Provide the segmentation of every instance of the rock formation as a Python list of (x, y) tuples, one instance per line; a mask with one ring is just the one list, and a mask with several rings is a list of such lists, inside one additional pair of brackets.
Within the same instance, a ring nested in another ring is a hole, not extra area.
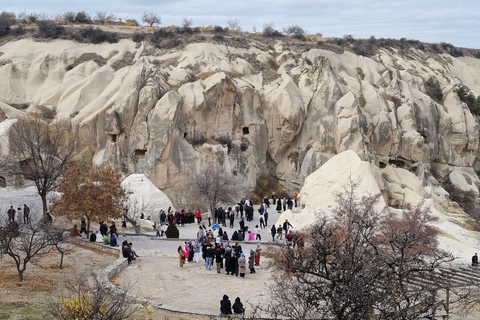
[(354, 196), (360, 201), (364, 195), (381, 195), (375, 209), (385, 214), (389, 211), (397, 213), (408, 204), (414, 206), (419, 205), (429, 210), (438, 220), (434, 224), (440, 232), (439, 241), (440, 247), (453, 253), (456, 258), (468, 263), (473, 252), (478, 251), (478, 232), (473, 228), (474, 224), (468, 216), (446, 198), (439, 196), (438, 192), (429, 187), (424, 187), (422, 182), (416, 175), (405, 169), (389, 166), (380, 169), (371, 163), (361, 160), (355, 152), (348, 150), (333, 157), (322, 166), (307, 177), (299, 195), (299, 209), (293, 211), (288, 210), (283, 213), (275, 224), (282, 224), (286, 219), (294, 225), (294, 230), (301, 230), (309, 227), (315, 220), (332, 216), (332, 211), (337, 207), (336, 194), (349, 192), (352, 183), (357, 186), (353, 188)]
[[(19, 113), (36, 112), (53, 121), (63, 118), (69, 118), (95, 146), (97, 151), (93, 159), (94, 164), (116, 164), (125, 174), (144, 173), (154, 184), (168, 194), (187, 181), (190, 176), (213, 162), (240, 178), (246, 191), (253, 189), (259, 176), (266, 174), (275, 175), (287, 191), (299, 190), (305, 179), (335, 155), (349, 149), (373, 167), (383, 168), (386, 175), (393, 176), (399, 167), (418, 178), (418, 183), (440, 196), (445, 192), (441, 186), (447, 179), (462, 188), (478, 192), (479, 129), (477, 120), (455, 94), (455, 86), (461, 84), (467, 87), (476, 95), (480, 95), (480, 60), (468, 57), (455, 58), (447, 54), (435, 55), (415, 49), (401, 51), (391, 48), (383, 48), (373, 57), (358, 56), (350, 52), (338, 53), (318, 49), (302, 50), (280, 42), (269, 49), (260, 49), (256, 46), (237, 48), (209, 43), (196, 43), (168, 50), (151, 48), (146, 44), (139, 45), (125, 39), (115, 44), (82, 44), (65, 40), (45, 42), (23, 39), (0, 46), (0, 119), (17, 118)], [(433, 77), (439, 82), (444, 98), (438, 103), (426, 94), (426, 81)], [(382, 189), (389, 202), (399, 202), (403, 191), (389, 185), (387, 178)]]

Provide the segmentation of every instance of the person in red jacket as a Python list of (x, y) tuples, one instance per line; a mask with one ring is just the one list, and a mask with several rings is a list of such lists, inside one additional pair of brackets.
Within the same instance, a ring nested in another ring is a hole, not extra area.
[(197, 220), (199, 226), (202, 219), (201, 216), (201, 211), (197, 208), (195, 212), (195, 217)]

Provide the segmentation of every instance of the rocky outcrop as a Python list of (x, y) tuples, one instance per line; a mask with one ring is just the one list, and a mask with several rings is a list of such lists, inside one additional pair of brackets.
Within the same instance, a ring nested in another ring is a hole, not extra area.
[[(300, 210), (286, 211), (280, 216), (274, 225), (280, 225), (287, 219), (293, 226), (295, 230), (304, 230), (323, 217), (330, 218), (338, 205), (337, 196), (352, 191), (354, 196), (359, 201), (365, 196), (373, 195), (380, 195), (375, 207), (376, 211), (385, 215), (389, 212), (399, 213), (401, 209), (409, 205), (414, 206), (418, 205), (430, 211), (433, 216), (439, 220), (432, 223), (439, 231), (439, 243), (441, 248), (451, 252), (463, 263), (468, 263), (473, 252), (478, 251), (477, 232), (467, 226), (472, 221), (466, 214), (454, 207), (449, 199), (438, 196), (439, 191), (434, 192), (432, 188), (423, 186), (423, 182), (413, 173), (405, 169), (388, 166), (384, 168), (379, 168), (366, 161), (362, 161), (356, 152), (349, 150), (341, 153), (331, 158), (322, 166), (307, 177), (299, 195), (299, 204)], [(463, 181), (457, 182), (451, 181), (467, 188), (471, 185)]]
[[(319, 49), (304, 51), (277, 44), (272, 50), (262, 51), (255, 47), (243, 49), (208, 43), (196, 43), (170, 50), (158, 50), (124, 40), (116, 44), (91, 45), (62, 40), (40, 43), (25, 39), (0, 46), (0, 77), (5, 80), (0, 85), (0, 121), (14, 116), (10, 107), (24, 108), (27, 113), (37, 112), (53, 121), (62, 118), (69, 118), (95, 146), (97, 151), (93, 160), (95, 164), (116, 164), (125, 174), (144, 173), (155, 185), (169, 194), (185, 183), (195, 173), (214, 162), (241, 179), (245, 191), (253, 189), (259, 175), (274, 174), (288, 191), (299, 190), (307, 177), (335, 155), (350, 149), (362, 159), (379, 168), (405, 169), (418, 178), (422, 187), (427, 187), (439, 196), (445, 196), (441, 184), (448, 179), (464, 188), (478, 192), (478, 176), (479, 132), (478, 121), (456, 95), (455, 86), (463, 83), (476, 95), (480, 94), (480, 60), (468, 57), (456, 58), (445, 54), (436, 56), (414, 49), (402, 52), (389, 48), (382, 49), (375, 56), (365, 57), (346, 52), (341, 54)], [(426, 94), (426, 81), (432, 76), (440, 83), (444, 98), (438, 103)], [(131, 63), (117, 64), (125, 54), (134, 57)], [(384, 195), (401, 191), (384, 189)]]

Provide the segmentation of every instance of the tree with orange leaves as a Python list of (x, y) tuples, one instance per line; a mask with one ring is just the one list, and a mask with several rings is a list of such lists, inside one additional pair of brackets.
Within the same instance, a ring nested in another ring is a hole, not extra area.
[(58, 189), (62, 194), (61, 198), (55, 201), (53, 205), (52, 210), (55, 215), (65, 216), (71, 219), (79, 219), (85, 217), (87, 221), (87, 237), (89, 234), (91, 221), (99, 222), (111, 218), (120, 218), (123, 214), (123, 206), (125, 199), (125, 193), (121, 185), (121, 175), (117, 169), (111, 166), (103, 167), (83, 166), (75, 164), (67, 168)]

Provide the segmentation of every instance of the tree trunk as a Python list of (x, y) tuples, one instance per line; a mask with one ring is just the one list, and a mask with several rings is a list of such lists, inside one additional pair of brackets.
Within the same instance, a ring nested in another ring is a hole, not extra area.
[(124, 215), (124, 218), (134, 227), (136, 235), (137, 234), (141, 234), (141, 230), (140, 226), (138, 226), (136, 221), (130, 218), (126, 215)]
[(46, 215), (47, 211), (48, 211), (47, 206), (47, 197), (46, 192), (41, 192), (40, 195), (42, 201), (43, 211), (43, 216), (45, 219)]
[(64, 252), (57, 249), (60, 253), (61, 255), (60, 263), (59, 265), (59, 269), (63, 269), (63, 262), (64, 256)]
[(89, 215), (86, 215), (87, 219), (87, 239), (89, 239), (90, 224), (90, 220), (88, 216)]

